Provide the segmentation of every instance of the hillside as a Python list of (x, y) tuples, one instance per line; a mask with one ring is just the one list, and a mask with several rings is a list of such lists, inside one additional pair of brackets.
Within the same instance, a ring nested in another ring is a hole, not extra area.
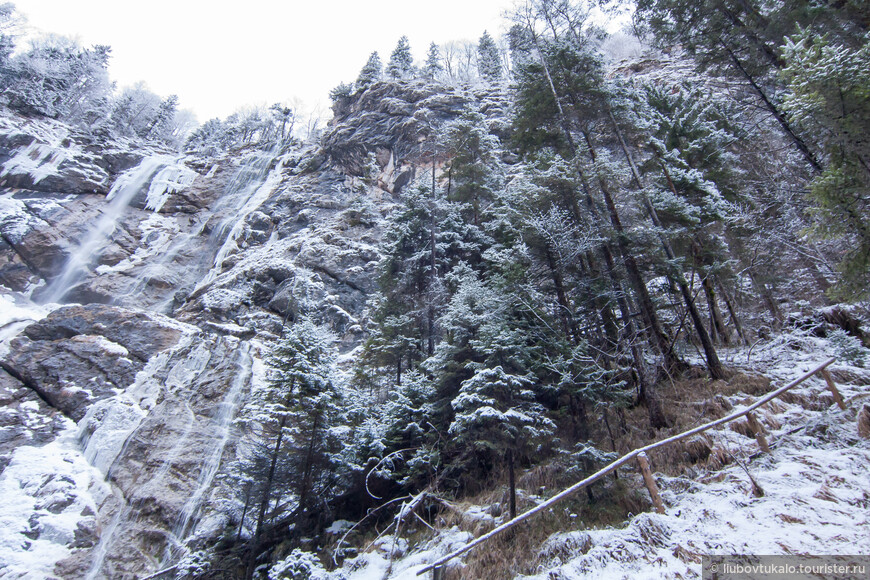
[[(385, 68), (373, 54), (357, 80), (332, 91), (333, 117), (322, 132), (293, 133), (293, 111), (283, 106), (205, 123), (184, 137), (171, 99), (110, 92), (99, 47), (78, 52), (90, 80), (77, 101), (52, 92), (51, 52), (4, 53), (0, 138), (0, 576), (12, 578), (411, 578), (432, 562), (633, 451), (741, 409), (826, 360), (846, 402), (841, 410), (818, 375), (757, 412), (773, 451), (763, 454), (744, 420), (649, 454), (666, 510), (656, 515), (635, 463), (628, 464), (539, 517), (448, 564), (441, 578), (697, 578), (703, 554), (868, 554), (868, 422), (867, 174), (863, 173), (863, 21), (832, 6), (804, 34), (847, 27), (813, 46), (835, 50), (831, 62), (771, 26), (722, 41), (732, 58), (663, 25), (667, 2), (638, 2), (651, 46), (622, 61), (573, 3), (526, 5), (525, 26), (513, 27), (506, 56), (486, 34), (477, 47), (476, 69), (456, 78), (434, 48), (424, 66), (415, 66), (404, 37)], [(785, 63), (756, 61), (747, 38), (777, 43)], [(846, 113), (831, 117), (826, 98), (824, 74), (835, 75)], [(131, 105), (145, 103), (147, 120), (129, 116)]]

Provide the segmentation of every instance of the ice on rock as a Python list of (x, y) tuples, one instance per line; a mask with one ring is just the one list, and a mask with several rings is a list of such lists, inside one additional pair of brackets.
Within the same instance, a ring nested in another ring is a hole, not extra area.
[(145, 207), (158, 213), (172, 194), (182, 191), (190, 186), (195, 180), (198, 174), (178, 161), (174, 161), (171, 165), (166, 166), (156, 173), (152, 179), (147, 195)]
[(19, 151), (15, 156), (4, 163), (0, 172), (0, 179), (6, 175), (29, 174), (36, 185), (47, 177), (57, 175), (60, 164), (67, 159), (68, 153), (65, 149), (57, 146), (35, 141)]
[(46, 303), (55, 303), (61, 301), (64, 297), (89, 269), (95, 257), (99, 255), (117, 226), (119, 220), (131, 202), (160, 167), (167, 163), (167, 156), (156, 155), (144, 159), (137, 167), (126, 172), (117, 178), (106, 198), (109, 203), (93, 228), (89, 228), (89, 233), (69, 257), (60, 275), (52, 281), (46, 293)]
[(11, 240), (18, 241), (34, 227), (39, 224), (40, 220), (31, 214), (23, 200), (12, 198), (12, 192), (0, 195), (0, 231)]
[(138, 426), (147, 413), (134, 402), (120, 398), (110, 398), (99, 401), (90, 407), (86, 415), (79, 423), (80, 437), (84, 445), (85, 456), (89, 462), (103, 473), (107, 474), (129, 436)]

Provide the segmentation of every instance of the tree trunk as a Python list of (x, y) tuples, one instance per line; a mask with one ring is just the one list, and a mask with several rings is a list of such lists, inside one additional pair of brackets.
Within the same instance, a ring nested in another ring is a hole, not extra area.
[[(607, 299), (593, 289), (594, 295), (592, 299), (603, 326), (607, 343), (605, 347), (605, 352), (611, 352), (619, 342), (619, 331), (616, 322), (613, 310)], [(586, 255), (589, 266), (588, 278), (592, 281), (601, 278), (601, 274), (595, 259), (591, 251), (587, 251)]]
[(638, 384), (640, 392), (640, 398), (647, 406), (651, 427), (656, 428), (663, 428), (669, 425), (662, 408), (655, 383), (649, 381), (646, 371), (646, 364), (638, 340), (637, 332), (625, 294), (614, 270), (614, 260), (608, 248), (605, 244), (602, 248), (607, 269), (625, 327), (626, 338), (628, 342), (634, 367), (638, 377)]
[(300, 510), (304, 510), (308, 494), (312, 485), (311, 481), (313, 472), (314, 452), (317, 439), (317, 432), (320, 420), (320, 411), (316, 409), (311, 430), (310, 438), (305, 461), (303, 468), (303, 475), (300, 488), (299, 497), (299, 506)]
[(544, 250), (548, 265), (557, 295), (557, 300), (560, 307), (560, 318), (566, 326), (567, 334), (570, 336), (573, 343), (577, 344), (579, 340), (579, 334), (573, 314), (572, 310), (568, 301), (561, 273), (549, 245), (544, 240)]
[(509, 502), (510, 518), (511, 520), (515, 519), (517, 515), (516, 498), (515, 472), (514, 461), (513, 449), (508, 449), (507, 453), (507, 457), (509, 480)]
[[(670, 371), (681, 368), (682, 364), (673, 353), (668, 340), (663, 330), (653, 303), (636, 261), (627, 243), (624, 228), (614, 201), (604, 180), (600, 179), (600, 187), (610, 219), (611, 224), (616, 232), (617, 242), (628, 275), (629, 281), (635, 292), (640, 310), (655, 345), (664, 357), (665, 367)], [(594, 158), (594, 149), (590, 147), (590, 151)]]
[(763, 89), (759, 86), (752, 75), (750, 75), (738, 58), (726, 43), (720, 39), (720, 44), (724, 49), (736, 68), (747, 81), (779, 124), (783, 130), (803, 156), (812, 169), (814, 173), (820, 174), (823, 170), (821, 165), (805, 143), (794, 131), (785, 116), (767, 96)]
[(703, 278), (702, 282), (705, 292), (711, 319), (711, 333), (719, 336), (724, 345), (730, 345), (730, 337), (726, 329), (721, 311), (718, 304), (711, 275), (708, 275)]
[(777, 327), (781, 326), (783, 322), (783, 316), (773, 295), (768, 285), (758, 280), (757, 276), (753, 272), (752, 266), (746, 270), (756, 290), (763, 300), (774, 319), (774, 322)]
[(245, 498), (244, 508), (240, 519), (239, 526), (236, 538), (236, 545), (240, 542), (242, 532), (244, 527), (244, 523), (247, 512), (250, 505), (251, 497), (250, 489)]
[(259, 543), (263, 528), (265, 516), (269, 501), (278, 459), (283, 437), (283, 430), (286, 425), (287, 419), (286, 414), (281, 417), (278, 435), (275, 446), (273, 450), (269, 471), (267, 477), (260, 505), (254, 536), (251, 543), (251, 551), (245, 576), (246, 580), (251, 580), (256, 566), (256, 559), (259, 547)]
[[(703, 348), (709, 371), (713, 379), (724, 379), (725, 374), (712, 343), (695, 304), (687, 283), (682, 272), (678, 271), (674, 273), (675, 280), (689, 312)], [(609, 116), (623, 151), (628, 161), (637, 185), (640, 189), (643, 203), (654, 226), (661, 231), (662, 224), (652, 203), (643, 191), (643, 185), (640, 175), (612, 112), (608, 111)], [(660, 232), (659, 238), (668, 260), (675, 262), (675, 255), (666, 237)], [(679, 196), (665, 166), (661, 164), (670, 188), (674, 195)]]
[(396, 364), (396, 385), (401, 385), (402, 369), (402, 353), (400, 352), (397, 357)]
[(730, 317), (741, 340), (744, 346), (748, 346), (749, 344), (748, 340), (744, 332), (732, 301), (724, 286), (718, 278), (717, 275), (717, 282), (729, 313)]
[(435, 310), (434, 305), (437, 276), (436, 236), (435, 232), (436, 224), (435, 206), (436, 186), (435, 159), (434, 147), (433, 149), (432, 164), (432, 176), (430, 210), (430, 266), (431, 270), (430, 279), (430, 295), (427, 315), (428, 319), (428, 337), (427, 350), (428, 356), (434, 355), (435, 337)]

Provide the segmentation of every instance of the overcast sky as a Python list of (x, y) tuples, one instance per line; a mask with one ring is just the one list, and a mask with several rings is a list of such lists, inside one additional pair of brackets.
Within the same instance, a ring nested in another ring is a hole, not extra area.
[(415, 58), (423, 61), (430, 42), (442, 43), (452, 40), (477, 40), (485, 29), (495, 37), (506, 30), (502, 15), (514, 0), (236, 0), (153, 0), (132, 2), (128, 0), (13, 0), (20, 12), (26, 16), (31, 29), (75, 36), (85, 45), (108, 44), (113, 48), (109, 74), (121, 87), (143, 79), (153, 91), (164, 96), (173, 93), (179, 95), (181, 107), (193, 109), (201, 122), (216, 116), (225, 117), (244, 104), (288, 102), (294, 97), (302, 98), (311, 109), (318, 103), (328, 109), (328, 91), (341, 82), (353, 82), (371, 52), (377, 50), (385, 64), (401, 35), (408, 35)]

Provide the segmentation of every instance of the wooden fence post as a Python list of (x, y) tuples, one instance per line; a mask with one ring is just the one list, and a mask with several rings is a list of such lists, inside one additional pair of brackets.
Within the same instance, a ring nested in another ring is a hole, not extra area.
[(657, 513), (661, 514), (665, 513), (664, 505), (659, 494), (658, 488), (651, 472), (647, 454), (643, 452), (638, 454), (637, 458), (646, 486), (648, 489)]
[(753, 413), (750, 412), (746, 415), (749, 426), (752, 431), (753, 432), (758, 443), (763, 452), (769, 453), (770, 449), (767, 441), (765, 437), (763, 428)]
[(841, 410), (845, 410), (846, 406), (842, 397), (833, 380), (833, 379), (826, 368), (820, 371), (826, 382), (828, 388), (833, 395), (834, 399), (837, 403)]

